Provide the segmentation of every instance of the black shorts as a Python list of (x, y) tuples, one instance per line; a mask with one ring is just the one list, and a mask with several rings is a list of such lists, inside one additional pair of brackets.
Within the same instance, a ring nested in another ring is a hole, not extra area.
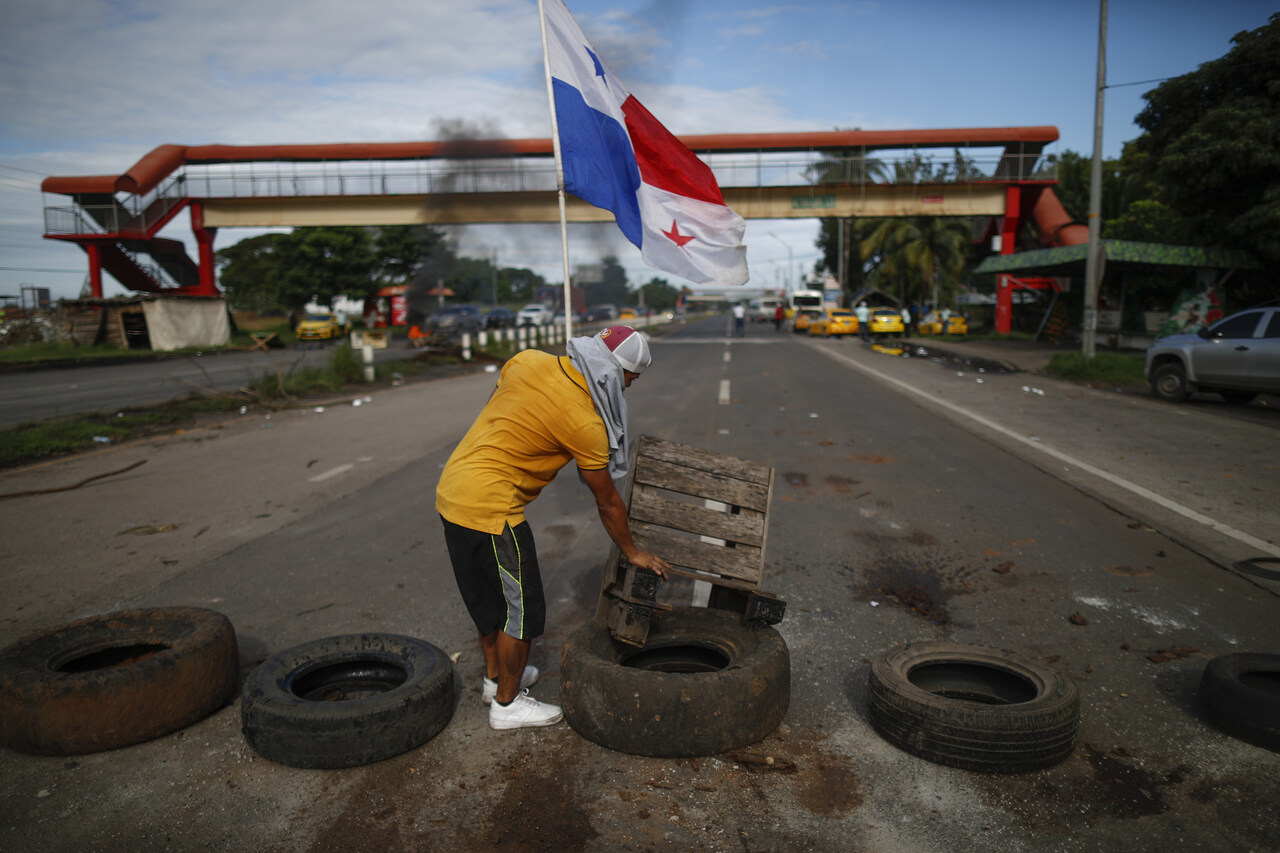
[(516, 639), (531, 640), (543, 634), (545, 621), (545, 600), (533, 537), (527, 521), (513, 527), (508, 524), (500, 535), (489, 534), (455, 524), (442, 517), (446, 542), (460, 594), (478, 630), (483, 637), (499, 629)]

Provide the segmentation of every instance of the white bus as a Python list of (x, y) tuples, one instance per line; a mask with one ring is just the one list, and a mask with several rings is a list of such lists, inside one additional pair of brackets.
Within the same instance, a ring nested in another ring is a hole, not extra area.
[(813, 314), (820, 313), (824, 308), (824, 293), (820, 290), (795, 290), (789, 296), (789, 313), (792, 317), (801, 312), (805, 312)]

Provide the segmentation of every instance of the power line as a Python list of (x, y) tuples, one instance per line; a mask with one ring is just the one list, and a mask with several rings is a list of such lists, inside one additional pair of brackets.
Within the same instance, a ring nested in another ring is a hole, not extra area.
[(43, 178), (45, 177), (43, 173), (19, 167), (11, 166), (6, 164), (0, 163), (0, 169), (7, 169), (13, 171), (17, 171), (39, 176)]
[[(1183, 74), (1126, 83), (1112, 84), (1108, 84), (1103, 87), (1107, 89), (1164, 82), (1173, 79), (1187, 75)], [(1255, 65), (1274, 62), (1271, 58), (1244, 63), (1237, 63), (1220, 67), (1233, 69), (1238, 68), (1249, 67)]]

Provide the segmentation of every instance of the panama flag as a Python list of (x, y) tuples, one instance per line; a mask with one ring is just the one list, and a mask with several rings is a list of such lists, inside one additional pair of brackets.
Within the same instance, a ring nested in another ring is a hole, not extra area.
[(699, 284), (740, 285), (748, 281), (743, 219), (726, 206), (711, 169), (669, 132), (623, 87), (606, 63), (596, 54), (561, 0), (543, 0), (547, 59), (557, 123), (565, 190), (597, 207), (612, 211), (624, 235), (641, 250), (642, 259), (651, 266)]

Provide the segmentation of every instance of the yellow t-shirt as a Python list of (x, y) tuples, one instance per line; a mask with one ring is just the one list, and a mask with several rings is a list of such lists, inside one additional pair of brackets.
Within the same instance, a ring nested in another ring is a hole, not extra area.
[(592, 402), (585, 379), (566, 356), (559, 357), (536, 350), (526, 350), (507, 360), (494, 393), (444, 467), (436, 492), (436, 509), (444, 518), (458, 525), (498, 535), (508, 523), (515, 525), (524, 521), (523, 510), (572, 458), (582, 470), (606, 469), (610, 457), (606, 429)]

